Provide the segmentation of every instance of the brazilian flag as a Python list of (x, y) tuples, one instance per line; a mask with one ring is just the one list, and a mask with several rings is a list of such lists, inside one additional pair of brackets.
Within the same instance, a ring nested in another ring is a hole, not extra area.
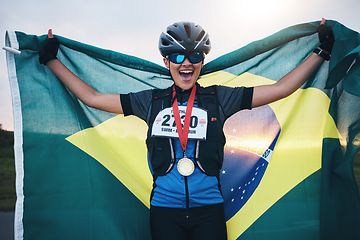
[[(224, 164), (220, 174), (222, 190), (224, 197), (229, 239), (324, 240), (339, 239), (360, 240), (360, 203), (359, 194), (353, 171), (353, 161), (360, 148), (360, 35), (337, 22), (328, 20), (327, 24), (334, 30), (335, 42), (331, 60), (323, 64), (300, 89), (287, 98), (265, 106), (236, 113), (225, 123), (224, 130), (227, 139)], [(14, 112), (17, 198), (15, 217), (15, 239), (132, 239), (151, 239), (149, 225), (149, 201), (152, 179), (148, 166), (145, 142), (147, 127), (145, 123), (134, 117), (125, 117), (87, 107), (63, 86), (46, 66), (40, 65), (38, 61), (39, 44), (47, 37), (8, 31), (6, 35), (6, 44), (9, 48), (20, 50), (21, 54), (7, 52), (7, 60)], [(316, 30), (320, 22), (312, 22), (293, 26), (213, 60), (204, 66), (199, 83), (203, 86), (214, 84), (230, 86), (252, 86), (274, 83), (304, 60), (319, 44)], [(100, 92), (126, 93), (155, 88), (165, 88), (173, 84), (166, 68), (139, 58), (91, 46), (58, 36), (61, 44), (58, 57), (69, 69)]]

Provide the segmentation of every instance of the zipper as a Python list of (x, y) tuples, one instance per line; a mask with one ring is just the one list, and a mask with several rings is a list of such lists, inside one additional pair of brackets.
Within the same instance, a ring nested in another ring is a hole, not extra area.
[(170, 172), (172, 169), (174, 165), (176, 160), (175, 159), (175, 154), (174, 149), (173, 147), (171, 138), (169, 138), (169, 142), (171, 154), (171, 162), (169, 167), (166, 172), (166, 174)]
[(189, 194), (188, 181), (188, 177), (186, 176), (184, 177), (185, 181), (185, 185), (186, 197), (186, 205), (185, 218), (188, 219), (189, 219)]

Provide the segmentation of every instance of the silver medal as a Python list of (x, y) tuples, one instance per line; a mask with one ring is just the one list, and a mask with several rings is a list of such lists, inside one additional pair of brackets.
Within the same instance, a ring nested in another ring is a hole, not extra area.
[(178, 172), (182, 175), (185, 176), (189, 176), (193, 173), (195, 168), (194, 164), (189, 158), (185, 157), (181, 159), (180, 159), (177, 165)]

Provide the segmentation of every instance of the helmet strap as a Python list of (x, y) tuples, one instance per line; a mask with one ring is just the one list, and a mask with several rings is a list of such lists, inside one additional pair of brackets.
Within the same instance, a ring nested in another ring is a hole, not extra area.
[(173, 80), (175, 84), (175, 82), (171, 73), (170, 68), (171, 61), (169, 60), (168, 59), (169, 65), (168, 63), (169, 67), (168, 69), (169, 71), (170, 76), (172, 80), (172, 82)]

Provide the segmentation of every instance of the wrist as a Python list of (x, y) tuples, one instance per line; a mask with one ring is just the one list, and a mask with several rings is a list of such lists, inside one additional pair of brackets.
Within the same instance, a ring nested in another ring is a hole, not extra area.
[(45, 65), (48, 67), (50, 67), (52, 65), (54, 65), (54, 62), (57, 62), (55, 61), (59, 59), (55, 58), (54, 59), (50, 59)]
[(48, 55), (44, 55), (39, 57), (39, 62), (44, 65), (48, 65), (49, 62), (58, 58), (55, 56)]
[(312, 51), (321, 57), (326, 61), (329, 61), (331, 56), (331, 54), (327, 51), (324, 50), (320, 48), (317, 48)]

